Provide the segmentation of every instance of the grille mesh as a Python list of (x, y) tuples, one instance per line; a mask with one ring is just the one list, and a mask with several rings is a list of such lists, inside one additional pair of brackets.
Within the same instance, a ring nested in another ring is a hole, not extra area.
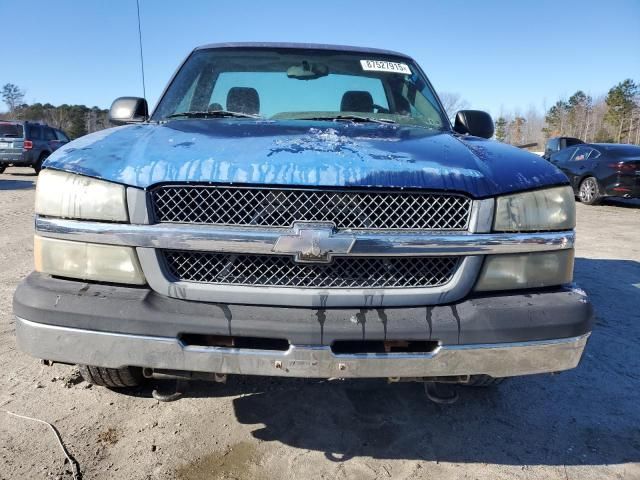
[(459, 257), (427, 257), (399, 258), (377, 257), (364, 258), (360, 257), (336, 257), (330, 264), (301, 264), (293, 262), (292, 258), (288, 256), (232, 254), (165, 250), (163, 254), (167, 265), (172, 275), (179, 280), (212, 284), (258, 286), (325, 288), (379, 288), (436, 287), (448, 283), (459, 265)]
[(333, 222), (338, 228), (369, 229), (395, 229), (467, 230), (471, 210), (471, 200), (465, 196), (406, 192), (321, 191), (298, 189), (252, 188), (202, 186), (162, 186), (152, 190), (152, 199), (156, 220), (160, 222), (230, 225), (249, 225), (273, 227), (291, 227), (295, 221)]

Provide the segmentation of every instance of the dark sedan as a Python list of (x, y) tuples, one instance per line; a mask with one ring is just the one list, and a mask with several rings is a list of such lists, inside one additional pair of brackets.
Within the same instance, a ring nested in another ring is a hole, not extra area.
[(611, 196), (627, 198), (640, 198), (640, 146), (623, 144), (603, 144), (584, 144), (571, 147), (561, 150), (551, 155), (549, 161), (557, 166), (567, 175), (576, 194), (583, 203), (590, 205), (598, 204), (604, 197)]

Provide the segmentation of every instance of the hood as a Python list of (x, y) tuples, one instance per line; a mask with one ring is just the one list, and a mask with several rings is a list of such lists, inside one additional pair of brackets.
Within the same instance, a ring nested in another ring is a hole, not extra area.
[(477, 198), (567, 183), (564, 174), (540, 157), (498, 142), (472, 137), (461, 137), (451, 133), (432, 132), (426, 129), (396, 125), (335, 123), (312, 121), (259, 121), (239, 119), (217, 119), (213, 120), (178, 120), (162, 124), (131, 125), (104, 130), (75, 140), (53, 153), (45, 163), (45, 167), (87, 175), (135, 187), (146, 188), (158, 183), (177, 182), (243, 183), (265, 185), (395, 187), (463, 192)]

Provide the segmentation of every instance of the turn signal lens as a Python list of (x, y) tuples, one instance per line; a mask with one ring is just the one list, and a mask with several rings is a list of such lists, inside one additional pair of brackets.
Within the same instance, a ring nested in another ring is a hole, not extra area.
[(35, 235), (34, 243), (35, 271), (65, 277), (105, 282), (142, 285), (146, 282), (135, 251), (132, 247), (105, 245), (46, 238)]
[(573, 279), (574, 249), (566, 249), (557, 251), (520, 254), (509, 254), (488, 256), (485, 260), (481, 274), (475, 288), (476, 291), (489, 291), (547, 287), (570, 283)]

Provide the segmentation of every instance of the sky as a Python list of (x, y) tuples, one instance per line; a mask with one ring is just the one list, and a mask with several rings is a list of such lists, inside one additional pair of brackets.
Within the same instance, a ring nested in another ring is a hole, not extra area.
[[(640, 82), (640, 0), (578, 1), (414, 1), (336, 0), (312, 1), (140, 0), (147, 98), (153, 108), (173, 72), (194, 47), (209, 43), (235, 41), (280, 41), (341, 44), (383, 48), (410, 54), (421, 65), (437, 91), (457, 93), (473, 108), (486, 110), (494, 115), (518, 109), (522, 114), (532, 107), (542, 110), (579, 89), (595, 96), (606, 94), (609, 88), (628, 77)], [(135, 0), (84, 1), (78, 0), (31, 0), (23, 4), (14, 0), (0, 0), (0, 12), (22, 10), (3, 22), (0, 39), (5, 45), (0, 63), (0, 85), (11, 82), (26, 90), (25, 102), (85, 104), (105, 108), (118, 96), (142, 96), (136, 8)]]

